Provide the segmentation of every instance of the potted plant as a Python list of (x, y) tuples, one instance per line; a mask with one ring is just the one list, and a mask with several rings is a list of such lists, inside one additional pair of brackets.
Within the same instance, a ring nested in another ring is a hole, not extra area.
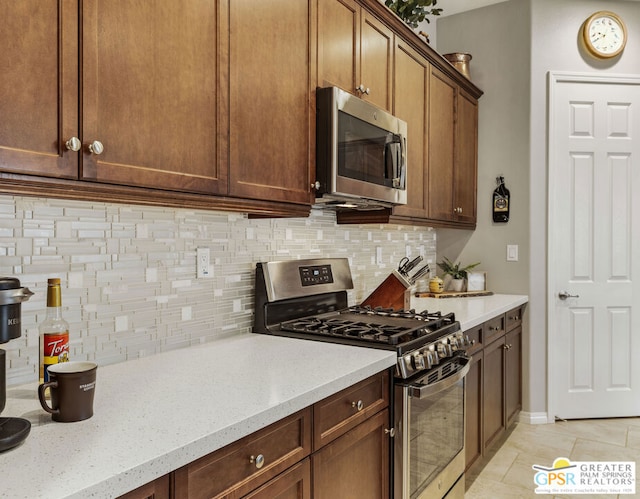
[(437, 0), (385, 0), (385, 5), (402, 19), (406, 23), (414, 29), (418, 27), (419, 23), (425, 20), (429, 23), (430, 22), (426, 15), (440, 15), (443, 9), (437, 8), (432, 8), (437, 4)]
[(442, 262), (437, 263), (437, 266), (447, 275), (451, 276), (451, 282), (449, 287), (453, 291), (462, 291), (464, 282), (467, 278), (469, 271), (479, 265), (480, 261), (462, 268), (460, 262), (454, 264), (454, 263), (444, 256)]

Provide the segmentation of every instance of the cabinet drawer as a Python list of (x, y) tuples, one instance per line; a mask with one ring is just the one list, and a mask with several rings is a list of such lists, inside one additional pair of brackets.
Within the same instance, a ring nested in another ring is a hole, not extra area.
[[(307, 408), (225, 447), (189, 464), (175, 472), (175, 485), (176, 497), (200, 498), (239, 497), (245, 495), (271, 479), (311, 453), (311, 409)], [(263, 464), (258, 467), (263, 458)]]
[(483, 347), (483, 325), (480, 325), (468, 330), (463, 333), (469, 340), (472, 344), (465, 350), (468, 355), (472, 355)]
[(314, 426), (313, 431), (314, 438), (313, 443), (314, 450), (318, 449), (337, 438), (389, 405), (389, 371), (384, 371), (317, 403), (313, 407)]
[(504, 335), (505, 331), (505, 315), (503, 314), (492, 319), (484, 323), (484, 330), (483, 332), (484, 338), (483, 338), (485, 346), (489, 344), (494, 340)]
[(506, 314), (506, 331), (509, 331), (522, 324), (522, 318), (524, 311), (524, 306), (510, 310)]

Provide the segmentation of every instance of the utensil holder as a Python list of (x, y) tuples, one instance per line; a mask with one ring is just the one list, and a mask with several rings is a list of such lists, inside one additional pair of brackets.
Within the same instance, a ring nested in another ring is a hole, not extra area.
[(361, 304), (361, 306), (369, 306), (373, 308), (377, 307), (386, 308), (391, 308), (395, 310), (405, 309), (409, 309), (410, 295), (409, 289), (411, 285), (401, 274), (394, 270)]

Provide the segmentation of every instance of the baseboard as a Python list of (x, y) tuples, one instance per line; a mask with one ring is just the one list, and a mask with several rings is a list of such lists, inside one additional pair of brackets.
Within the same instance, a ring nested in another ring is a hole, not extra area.
[(537, 424), (545, 424), (549, 423), (548, 417), (546, 412), (530, 412), (520, 411), (518, 421), (521, 422), (534, 425)]

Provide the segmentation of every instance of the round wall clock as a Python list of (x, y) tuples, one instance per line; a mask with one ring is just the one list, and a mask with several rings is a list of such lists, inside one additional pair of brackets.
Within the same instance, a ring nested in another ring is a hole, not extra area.
[(627, 38), (626, 28), (624, 23), (620, 17), (612, 12), (606, 11), (598, 11), (587, 18), (582, 27), (582, 38), (589, 52), (596, 57), (606, 59), (614, 57), (620, 54), (623, 50), (626, 44)]

